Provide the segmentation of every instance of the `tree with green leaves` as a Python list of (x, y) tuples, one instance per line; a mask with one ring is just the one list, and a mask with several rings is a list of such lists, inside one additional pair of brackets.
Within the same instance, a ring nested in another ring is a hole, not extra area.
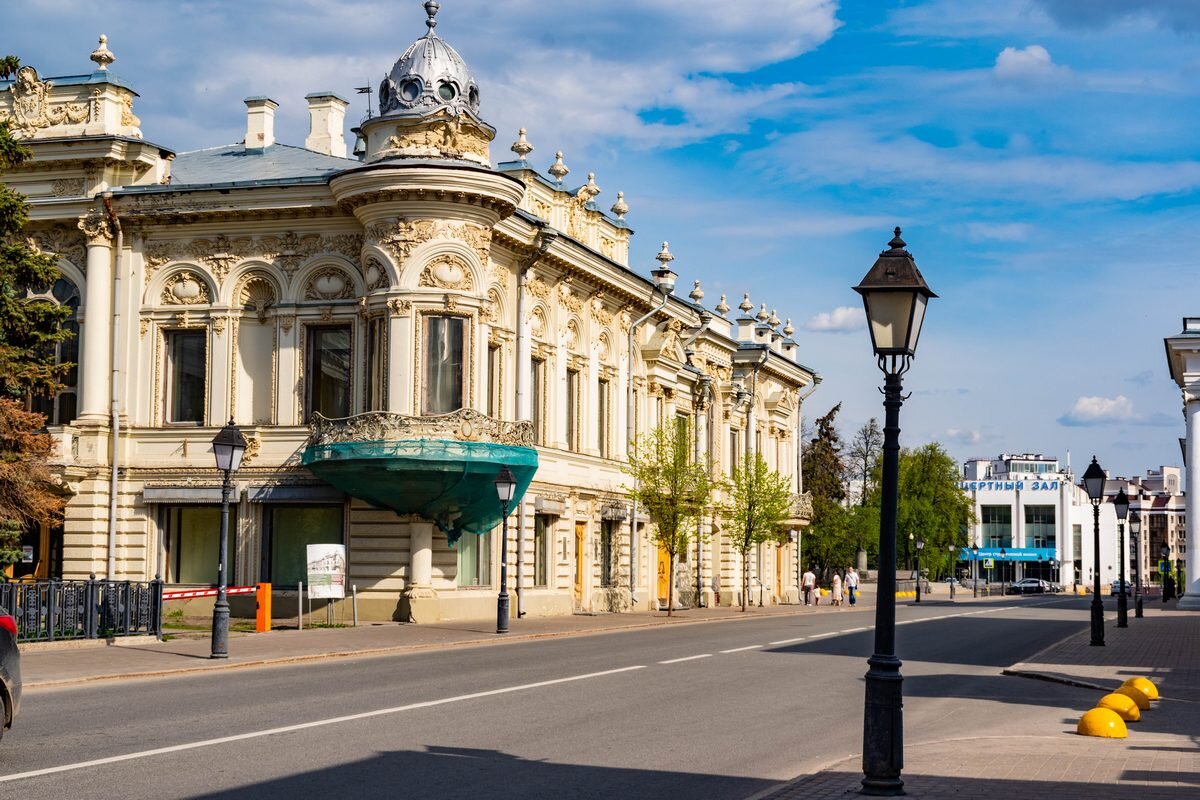
[[(56, 257), (33, 249), (22, 234), (29, 218), (29, 204), (25, 197), (0, 183), (0, 566), (8, 566), (20, 557), (20, 533), (26, 525), (53, 522), (61, 513), (61, 498), (53, 491), (46, 459), (53, 447), (49, 435), (33, 433), (45, 427), (42, 416), (24, 411), (24, 403), (31, 395), (55, 393), (60, 387), (60, 380), (70, 365), (55, 363), (55, 345), (71, 335), (63, 326), (71, 311), (53, 302), (29, 296), (49, 290), (59, 276)], [(0, 173), (18, 166), (30, 157), (30, 151), (12, 136), (8, 121), (0, 121)], [(0, 57), (0, 78), (10, 78), (21, 65), (15, 56)]]
[(672, 615), (674, 603), (674, 566), (678, 554), (685, 552), (696, 535), (698, 524), (705, 508), (710, 505), (713, 488), (706, 465), (693, 457), (693, 434), (690, 419), (678, 417), (675, 424), (661, 425), (639, 438), (623, 470), (633, 479), (633, 487), (626, 490), (648, 514), (654, 530), (653, 542), (668, 554), (668, 583), (667, 614)]
[[(928, 568), (935, 577), (946, 574), (954, 567), (948, 545), (953, 544), (960, 548), (966, 545), (962, 531), (976, 520), (970, 499), (958, 486), (960, 478), (957, 464), (939, 443), (933, 442), (911, 450), (904, 450), (900, 453), (897, 529), (898, 542), (908, 549), (917, 538), (926, 541), (922, 556), (923, 568)], [(909, 548), (905, 553), (910, 559), (913, 554)]]
[(741, 610), (746, 611), (750, 588), (749, 567), (749, 553), (754, 546), (770, 541), (781, 543), (787, 539), (783, 525), (790, 516), (792, 501), (791, 483), (787, 477), (771, 469), (760, 453), (746, 454), (740, 465), (735, 466), (728, 490), (729, 501), (724, 511), (729, 520), (731, 542), (741, 557), (742, 575)]
[(858, 543), (851, 524), (853, 519), (844, 504), (846, 497), (846, 469), (841, 438), (836, 426), (836, 418), (841, 406), (840, 402), (826, 414), (815, 421), (815, 434), (804, 446), (802, 452), (802, 467), (804, 478), (804, 489), (812, 495), (813, 512), (810, 524), (806, 529), (803, 547), (804, 558), (822, 580), (834, 569), (840, 569), (852, 562)]

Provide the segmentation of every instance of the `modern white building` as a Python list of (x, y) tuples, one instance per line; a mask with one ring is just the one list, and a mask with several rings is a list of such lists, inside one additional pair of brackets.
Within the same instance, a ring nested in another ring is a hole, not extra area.
[[(1185, 423), (1185, 437), (1182, 441), (1184, 449), (1184, 494), (1195, 497), (1200, 490), (1200, 474), (1197, 470), (1200, 463), (1200, 317), (1183, 318), (1181, 333), (1164, 340), (1170, 375), (1181, 390)], [(1200, 572), (1192, 556), (1200, 551), (1200, 519), (1191, 514), (1186, 520), (1186, 540), (1179, 549), (1185, 564), (1186, 588), (1178, 607), (1200, 611)]]
[[(323, 90), (307, 95), (310, 129), (301, 147), (277, 141), (272, 98), (245, 99), (245, 140), (186, 153), (151, 141), (134, 112), (137, 92), (109, 69), (116, 57), (102, 36), (91, 72), (45, 79), (30, 65), (0, 86), (0, 114), (33, 151), (32, 160), (1, 178), (32, 201), (30, 240), (58, 257), (62, 275), (52, 297), (73, 309), (78, 338), (62, 346), (61, 359), (79, 364), (57, 397), (30, 399), (46, 415), (58, 448), (53, 462), (68, 504), (63, 528), (28, 532), (33, 561), (17, 571), (65, 578), (164, 579), (170, 584), (211, 584), (216, 575), (220, 485), (210, 442), (227, 420), (235, 420), (250, 442), (234, 491), (230, 562), (234, 585), (266, 581), (294, 597), (308, 543), (343, 543), (364, 618), (429, 620), (493, 615), (503, 547), (522, 612), (545, 614), (652, 607), (667, 595), (665, 555), (652, 546), (645, 516), (632, 519), (622, 467), (630, 437), (684, 417), (694, 422), (697, 454), (721, 474), (749, 451), (795, 482), (791, 528), (800, 529), (809, 517), (797, 467), (802, 402), (817, 376), (801, 362), (790, 324), (745, 296), (735, 312), (723, 296), (709, 308), (698, 280), (668, 299), (629, 257), (631, 205), (619, 191), (605, 213), (596, 176), (572, 181), (562, 153), (535, 169), (524, 129), (516, 136), (510, 161), (493, 164), (486, 87), (439, 33), (438, 3), (426, 3), (425, 31), (403, 52), (379, 87), (378, 114), (362, 121), (351, 149), (344, 134), (347, 101)], [(737, 603), (741, 564), (714, 512), (702, 525), (703, 539), (679, 564), (677, 594), (687, 602)], [(795, 540), (752, 552), (753, 592), (771, 603), (795, 596)], [(500, 542), (494, 480), (502, 464), (519, 480), (507, 541)], [(656, 268), (673, 260), (665, 242)]]

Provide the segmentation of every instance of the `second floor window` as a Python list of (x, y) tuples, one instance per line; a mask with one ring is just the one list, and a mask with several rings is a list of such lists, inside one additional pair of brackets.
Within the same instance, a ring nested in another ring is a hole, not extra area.
[(610, 458), (609, 433), (609, 412), (610, 384), (608, 380), (600, 379), (598, 383), (597, 408), (597, 430), (599, 455), (604, 458)]
[(330, 327), (310, 327), (307, 332), (307, 401), (306, 406), (308, 414), (319, 413), (328, 418), (341, 418), (350, 416), (351, 377), (351, 328), (347, 326)]
[(464, 319), (460, 317), (438, 316), (425, 316), (424, 389), (423, 414), (442, 414), (454, 412), (462, 407), (464, 391)]
[(166, 409), (167, 421), (171, 423), (187, 423), (204, 424), (207, 331), (171, 331), (166, 333), (167, 365), (167, 384)]
[(533, 424), (535, 442), (539, 444), (543, 443), (543, 399), (545, 364), (545, 360), (535, 359), (531, 361), (530, 400), (530, 418)]
[(385, 386), (387, 377), (385, 364), (386, 352), (386, 318), (374, 318), (369, 322), (367, 336), (367, 367), (368, 373), (366, 391), (367, 411), (382, 411), (385, 407)]
[(566, 374), (566, 445), (569, 450), (579, 450), (578, 433), (579, 393), (579, 372), (575, 370), (568, 370)]

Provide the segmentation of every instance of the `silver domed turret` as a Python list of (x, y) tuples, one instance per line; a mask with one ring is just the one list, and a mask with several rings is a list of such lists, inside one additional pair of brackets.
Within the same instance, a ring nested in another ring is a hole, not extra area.
[(427, 15), (427, 34), (411, 45), (398, 60), (379, 87), (379, 107), (382, 116), (425, 116), (445, 108), (452, 116), (467, 112), (478, 118), (480, 103), (479, 89), (465, 62), (453, 48), (436, 34), (436, 16), (441, 6), (433, 0), (427, 0), (424, 5)]

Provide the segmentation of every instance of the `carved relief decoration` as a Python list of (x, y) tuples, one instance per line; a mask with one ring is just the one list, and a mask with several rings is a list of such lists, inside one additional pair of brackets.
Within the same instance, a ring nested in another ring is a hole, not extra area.
[(246, 447), (243, 454), (241, 464), (243, 466), (247, 466), (260, 454), (261, 446), (261, 438), (254, 436), (245, 436), (246, 442)]
[(487, 302), (484, 306), (482, 312), (483, 320), (488, 323), (494, 325), (499, 322), (501, 303), (500, 294), (495, 289), (491, 289), (488, 293)]
[(405, 315), (411, 312), (412, 308), (412, 301), (405, 299), (393, 298), (387, 302), (394, 316), (398, 316)]
[(546, 322), (542, 308), (536, 308), (531, 311), (529, 319), (530, 325), (530, 331), (532, 336), (538, 338), (544, 337), (546, 329)]
[(72, 103), (51, 105), (49, 96), (52, 82), (40, 80), (36, 69), (31, 66), (24, 66), (17, 71), (14, 83), (9, 89), (12, 104), (10, 109), (0, 109), (0, 121), (10, 122), (10, 130), (16, 138), (24, 138), (33, 135), (37, 130), (65, 124), (75, 124), (87, 121), (89, 114), (88, 103)]
[(565, 345), (569, 350), (573, 350), (577, 348), (581, 338), (577, 323), (574, 319), (568, 321), (563, 332), (563, 341)]
[(50, 228), (29, 233), (27, 240), (28, 245), (39, 252), (45, 254), (56, 254), (70, 261), (82, 271), (86, 265), (86, 254), (85, 239), (80, 233), (78, 227), (69, 227), (65, 225), (56, 225)]
[(144, 249), (147, 283), (156, 270), (173, 261), (198, 261), (208, 268), (221, 280), (234, 265), (243, 260), (257, 258), (272, 264), (280, 269), (290, 278), (307, 259), (320, 254), (336, 254), (354, 262), (358, 261), (362, 246), (362, 237), (354, 234), (325, 235), (288, 233), (258, 237), (240, 237), (230, 238), (222, 234), (212, 238), (201, 238), (190, 240), (165, 240), (148, 242)]
[(353, 282), (345, 272), (336, 268), (327, 268), (320, 270), (310, 277), (305, 288), (304, 296), (305, 300), (327, 301), (341, 299), (351, 299), (355, 297)]
[(540, 277), (535, 277), (527, 281), (527, 288), (530, 294), (534, 297), (543, 300), (548, 299), (550, 290), (548, 284)]
[(454, 116), (442, 112), (442, 114), (421, 122), (396, 127), (393, 134), (387, 138), (375, 159), (394, 157), (440, 157), (459, 158), (478, 163), (490, 164), (489, 136), (483, 129), (469, 121), (466, 117)]
[(140, 119), (133, 114), (133, 105), (134, 99), (132, 93), (124, 93), (121, 98), (122, 113), (121, 118), (121, 125), (125, 127), (140, 127)]
[(161, 296), (161, 303), (165, 305), (202, 305), (209, 304), (211, 300), (208, 288), (204, 281), (192, 272), (183, 271), (172, 276), (164, 286)]
[(211, 327), (214, 334), (219, 336), (225, 333), (227, 317), (223, 316), (211, 317)]
[(85, 195), (85, 183), (82, 177), (56, 178), (51, 185), (51, 194), (56, 197), (73, 197)]
[(78, 227), (84, 234), (88, 244), (110, 244), (115, 236), (109, 217), (93, 207), (87, 214), (79, 218)]
[(266, 310), (277, 303), (275, 288), (271, 281), (260, 275), (253, 274), (243, 279), (239, 289), (235, 295), (240, 305), (255, 312), (260, 323), (265, 323), (267, 318)]
[(377, 259), (373, 257), (368, 257), (365, 264), (364, 271), (364, 277), (366, 281), (368, 291), (384, 288), (388, 285), (388, 274), (384, 265)]
[(562, 303), (567, 309), (573, 313), (579, 313), (582, 309), (583, 303), (581, 299), (569, 289), (565, 283), (560, 285), (560, 292)]
[(469, 266), (460, 259), (452, 255), (443, 255), (426, 265), (418, 280), (418, 286), (449, 289), (469, 292), (473, 288)]
[(397, 266), (401, 266), (414, 249), (422, 244), (438, 239), (456, 239), (465, 243), (475, 251), (481, 264), (487, 265), (491, 242), (491, 229), (471, 223), (424, 219), (410, 221), (402, 217), (393, 225), (378, 224), (366, 228), (368, 240), (385, 248), (392, 254)]
[(532, 201), (532, 210), (535, 216), (543, 220), (549, 221), (552, 211), (551, 205), (547, 202), (535, 197)]

